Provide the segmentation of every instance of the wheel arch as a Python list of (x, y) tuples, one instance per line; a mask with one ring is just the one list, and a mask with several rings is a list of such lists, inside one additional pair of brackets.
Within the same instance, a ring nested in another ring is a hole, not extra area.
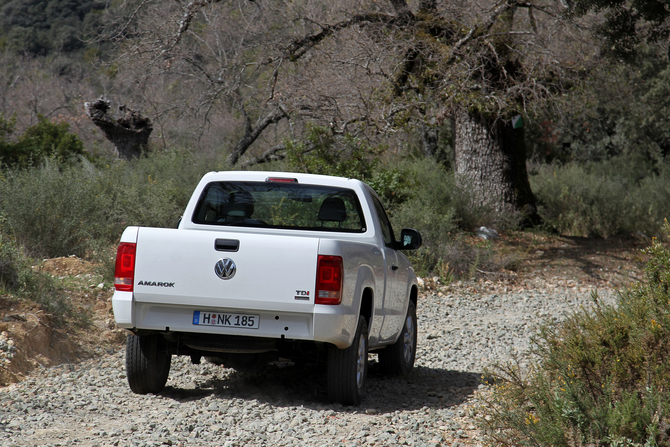
[(417, 307), (418, 309), (418, 289), (417, 285), (412, 285), (410, 292), (410, 299), (414, 304), (416, 309)]
[(360, 308), (360, 315), (364, 317), (369, 327), (370, 326), (374, 310), (374, 292), (371, 287), (366, 287), (362, 292)]

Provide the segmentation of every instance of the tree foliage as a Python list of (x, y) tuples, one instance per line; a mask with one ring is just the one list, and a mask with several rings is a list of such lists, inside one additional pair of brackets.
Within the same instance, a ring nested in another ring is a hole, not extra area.
[(543, 120), (529, 128), (528, 140), (531, 157), (539, 162), (584, 163), (605, 161), (616, 158), (625, 158), (631, 166), (642, 170), (640, 178), (654, 170), (656, 165), (670, 154), (670, 65), (658, 45), (639, 49), (636, 62), (628, 64), (607, 63), (592, 71), (583, 86), (570, 94), (571, 101), (562, 107), (545, 113)]
[(574, 0), (570, 13), (573, 16), (584, 16), (590, 13), (596, 13), (599, 19), (593, 27), (594, 33), (604, 39), (602, 47), (605, 53), (616, 58), (632, 59), (636, 54), (641, 42), (649, 43), (666, 42), (670, 34), (668, 19), (670, 19), (670, 3), (666, 0)]
[(378, 157), (384, 148), (373, 148), (364, 141), (349, 134), (339, 137), (334, 135), (329, 128), (317, 126), (308, 126), (305, 141), (290, 140), (286, 142), (286, 162), (289, 169), (298, 172), (331, 175), (360, 179), (366, 181), (372, 178), (373, 171), (379, 160)]
[(39, 55), (43, 56), (53, 52), (64, 53), (71, 53), (84, 49), (86, 45), (84, 39), (87, 34), (93, 33), (99, 25), (100, 12), (107, 7), (107, 2), (94, 0), (6, 0), (0, 6), (0, 40), (6, 48), (13, 52), (21, 54)]
[(8, 137), (13, 133), (16, 120), (15, 116), (7, 120), (0, 114), (0, 164), (16, 167), (27, 167), (35, 164), (39, 164), (47, 157), (53, 157), (63, 160), (67, 160), (73, 157), (84, 153), (84, 146), (82, 141), (74, 134), (69, 131), (69, 124), (65, 122), (56, 123), (52, 122), (40, 115), (37, 124), (28, 128), (24, 134), (18, 137), (17, 141), (13, 141)]

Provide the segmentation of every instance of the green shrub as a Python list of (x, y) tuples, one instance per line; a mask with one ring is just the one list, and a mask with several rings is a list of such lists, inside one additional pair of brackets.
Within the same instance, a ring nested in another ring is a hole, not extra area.
[(543, 326), (534, 345), (535, 360), (529, 370), (523, 371), (513, 365), (502, 366), (497, 374), (498, 378), (484, 409), (488, 417), (482, 418), (482, 427), (491, 445), (518, 446), (542, 445), (561, 446), (668, 445), (670, 441), (670, 393), (667, 386), (670, 381), (670, 249), (657, 241), (645, 252), (649, 257), (645, 271), (645, 281), (619, 293), (615, 304), (606, 304), (594, 293), (594, 309), (577, 311), (561, 324)]
[(412, 193), (412, 183), (409, 178), (407, 170), (402, 170), (396, 167), (389, 168), (381, 165), (366, 182), (379, 196), (385, 205), (386, 209), (391, 212), (399, 205), (409, 199)]
[(74, 134), (69, 132), (69, 124), (65, 122), (55, 123), (47, 119), (43, 115), (38, 115), (38, 123), (28, 128), (24, 134), (18, 140), (18, 146), (22, 152), (30, 155), (34, 159), (40, 159), (44, 157), (55, 157), (65, 160), (75, 155), (82, 155), (84, 147), (83, 142)]
[(658, 173), (649, 176), (640, 181), (637, 197), (638, 199), (635, 208), (637, 219), (636, 229), (640, 231), (644, 232), (650, 236), (662, 234), (659, 228), (661, 223), (666, 219), (670, 219), (670, 165), (665, 164), (660, 168)]
[(32, 255), (43, 257), (51, 257), (72, 255), (85, 256), (92, 240), (111, 240), (109, 215), (110, 203), (108, 199), (95, 193), (97, 178), (76, 166), (63, 166), (55, 160), (51, 159), (44, 166), (21, 170), (6, 171), (0, 180), (0, 202), (10, 224), (15, 231), (18, 242), (27, 248)]
[[(422, 234), (423, 244), (421, 248), (407, 253), (418, 273), (425, 276), (439, 269), (441, 263), (447, 262), (447, 248), (452, 239), (452, 233), (457, 230), (456, 212), (453, 201), (454, 189), (453, 177), (439, 165), (427, 159), (413, 161), (409, 160), (399, 163), (396, 169), (404, 179), (399, 190), (383, 193), (396, 234), (403, 228), (415, 228)], [(385, 189), (380, 183), (383, 173), (371, 181), (373, 187)], [(391, 192), (403, 199), (398, 201), (393, 200), (394, 196)]]
[(56, 324), (62, 323), (63, 318), (71, 314), (71, 308), (62, 290), (51, 277), (40, 272), (33, 270), (32, 266), (34, 262), (26, 256), (22, 249), (18, 246), (4, 216), (0, 215), (0, 293), (10, 294), (18, 299), (31, 301), (40, 305), (48, 313), (52, 315)]
[(286, 148), (286, 158), (285, 162), (286, 170), (304, 173), (329, 175), (360, 179), (364, 180), (370, 177), (375, 166), (378, 162), (378, 157), (382, 149), (369, 146), (365, 141), (349, 134), (337, 138), (328, 127), (309, 125), (302, 140), (290, 140), (285, 142)]
[(499, 270), (502, 265), (493, 255), (492, 247), (488, 244), (473, 245), (461, 241), (459, 237), (463, 229), (471, 230), (482, 225), (490, 225), (494, 218), (492, 211), (485, 207), (472, 207), (467, 190), (456, 187), (452, 172), (445, 169), (441, 164), (429, 159), (424, 158), (416, 160), (403, 160), (392, 166), (381, 165), (368, 183), (383, 197), (396, 232), (405, 227), (414, 228), (421, 232), (424, 243), (420, 250), (407, 252), (416, 270), (421, 276), (436, 275), (446, 278), (472, 278), (478, 269), (489, 270)]
[(96, 169), (99, 179), (96, 185), (96, 194), (109, 202), (109, 218), (123, 229), (129, 225), (161, 227), (175, 227), (195, 187), (202, 176), (209, 170), (205, 160), (200, 160), (186, 152), (155, 153), (131, 162), (119, 160)]
[(24, 134), (20, 136), (16, 142), (9, 141), (7, 137), (14, 132), (15, 116), (8, 120), (0, 115), (0, 163), (13, 167), (25, 168), (36, 164), (40, 164), (45, 157), (57, 158), (61, 160), (69, 160), (74, 157), (82, 156), (84, 152), (84, 144), (76, 135), (69, 132), (69, 126), (66, 122), (56, 123), (51, 122), (41, 115), (38, 115), (38, 124), (28, 128)]
[(631, 235), (640, 231), (650, 235), (657, 235), (670, 209), (670, 189), (669, 185), (670, 171), (665, 165), (659, 165), (659, 174), (641, 174), (633, 162), (627, 168), (619, 159), (599, 164), (576, 165), (572, 164), (563, 166), (549, 165), (539, 168), (537, 174), (531, 177), (532, 187), (540, 204), (539, 210), (546, 224), (564, 234), (577, 236), (606, 237), (617, 235)]
[(198, 180), (208, 170), (205, 159), (201, 161), (186, 152), (153, 153), (144, 158), (130, 162), (117, 160), (96, 166), (85, 160), (72, 164), (66, 164), (51, 158), (42, 166), (22, 170), (10, 169), (0, 172), (0, 205), (20, 244), (35, 256), (52, 257), (74, 255), (91, 258), (116, 242), (126, 226), (134, 225), (164, 227), (175, 227), (182, 212)]

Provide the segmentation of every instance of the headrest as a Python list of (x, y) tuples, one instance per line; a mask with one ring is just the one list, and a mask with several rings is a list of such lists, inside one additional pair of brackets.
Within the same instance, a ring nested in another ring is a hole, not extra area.
[(244, 218), (250, 217), (254, 211), (254, 203), (255, 201), (252, 196), (248, 191), (238, 191), (230, 194), (229, 203), (226, 209), (225, 215), (229, 217)]
[(325, 199), (320, 208), (318, 215), (318, 220), (322, 221), (337, 222), (344, 222), (347, 217), (346, 208), (343, 200), (338, 197), (330, 197)]

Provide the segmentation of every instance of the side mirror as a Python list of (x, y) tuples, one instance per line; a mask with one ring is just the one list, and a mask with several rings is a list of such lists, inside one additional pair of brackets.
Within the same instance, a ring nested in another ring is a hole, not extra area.
[(422, 244), (422, 239), (420, 234), (417, 230), (413, 229), (408, 229), (406, 228), (401, 230), (400, 240), (396, 243), (397, 249), (401, 250), (405, 250), (418, 249)]

